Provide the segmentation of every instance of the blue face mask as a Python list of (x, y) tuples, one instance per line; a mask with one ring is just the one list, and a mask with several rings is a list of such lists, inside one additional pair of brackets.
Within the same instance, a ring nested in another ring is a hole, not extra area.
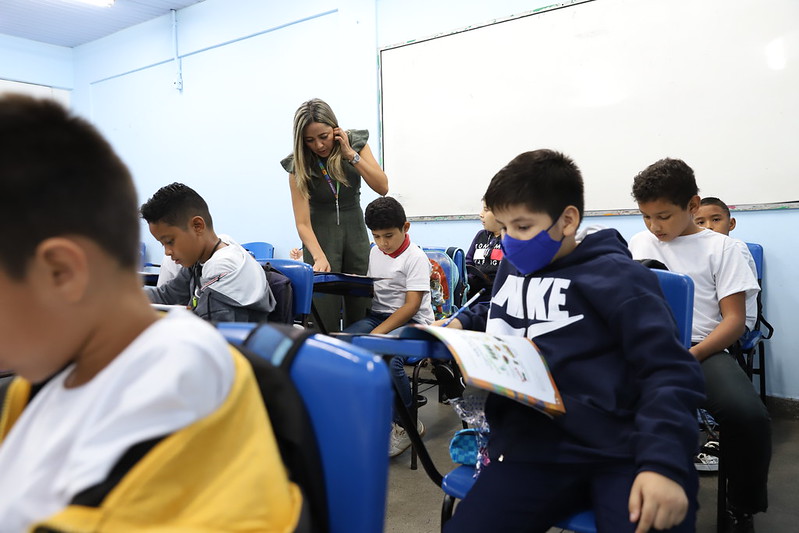
[(542, 268), (550, 263), (560, 248), (562, 240), (558, 241), (551, 238), (547, 231), (555, 225), (555, 222), (546, 230), (542, 231), (532, 238), (527, 240), (519, 240), (511, 237), (507, 234), (503, 235), (501, 244), (505, 258), (525, 276)]

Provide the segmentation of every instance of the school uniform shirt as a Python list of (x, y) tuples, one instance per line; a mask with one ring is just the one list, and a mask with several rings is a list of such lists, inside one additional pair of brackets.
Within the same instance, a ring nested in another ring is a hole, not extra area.
[(430, 285), (431, 265), (427, 256), (423, 250), (411, 242), (407, 249), (395, 258), (380, 251), (376, 245), (371, 248), (369, 260), (368, 276), (376, 278), (374, 282), (374, 294), (372, 302), (372, 312), (392, 314), (405, 304), (406, 292), (411, 291), (423, 291), (421, 304), (411, 321), (421, 324), (430, 324), (434, 321), (430, 292)]
[(493, 280), (496, 274), (499, 264), (503, 257), (503, 251), (501, 247), (501, 236), (495, 236), (492, 232), (485, 230), (481, 230), (475, 236), (467, 252), (465, 261), (467, 265), (473, 265)]
[(106, 478), (110, 470), (123, 453), (134, 444), (171, 433), (209, 414), (219, 407), (229, 392), (233, 379), (233, 365), (224, 340), (214, 328), (181, 309), (176, 309), (149, 327), (88, 383), (74, 388), (65, 388), (64, 381), (72, 370), (71, 365), (51, 379), (31, 401), (0, 446), (0, 532), (18, 532), (64, 508), (76, 494)]
[(692, 329), (692, 342), (697, 343), (705, 339), (718, 325), (722, 318), (719, 306), (719, 300), (736, 293), (745, 292), (747, 299), (757, 295), (759, 285), (740, 248), (732, 238), (708, 229), (704, 229), (691, 235), (681, 236), (667, 242), (661, 242), (650, 231), (644, 231), (634, 235), (630, 241), (630, 249), (635, 259), (656, 259), (662, 262), (669, 270), (688, 275), (694, 281), (694, 309)]
[(639, 471), (655, 471), (682, 484), (689, 477), (697, 440), (696, 409), (704, 398), (704, 384), (699, 364), (679, 341), (677, 328), (656, 276), (650, 270), (633, 261), (622, 237), (615, 230), (607, 229), (587, 235), (572, 252), (525, 277), (506, 260), (500, 264), (488, 313), (484, 305), (465, 310), (458, 316), (464, 328), (532, 338), (544, 356), (564, 402), (565, 414), (552, 418), (511, 399), (494, 394), (488, 396), (485, 409), (490, 428), (489, 453), (490, 461), (573, 464), (634, 463)]

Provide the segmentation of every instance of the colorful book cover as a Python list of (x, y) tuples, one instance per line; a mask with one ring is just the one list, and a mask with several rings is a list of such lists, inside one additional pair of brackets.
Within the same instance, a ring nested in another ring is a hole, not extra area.
[(405, 338), (428, 338), (432, 336), (445, 344), (457, 362), (466, 383), (473, 386), (503, 395), (552, 415), (559, 415), (565, 413), (562, 399), (544, 358), (533, 341), (525, 337), (501, 335), (494, 335), (482, 332), (432, 326), (405, 327), (399, 335)]

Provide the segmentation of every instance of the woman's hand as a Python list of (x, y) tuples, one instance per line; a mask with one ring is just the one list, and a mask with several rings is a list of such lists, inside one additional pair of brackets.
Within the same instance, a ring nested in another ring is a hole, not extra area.
[(314, 259), (313, 270), (319, 272), (331, 272), (331, 267), (328, 261), (324, 255), (318, 259)]
[(339, 127), (333, 128), (334, 139), (340, 144), (342, 156), (346, 161), (350, 161), (355, 158), (356, 151), (350, 146), (349, 139), (347, 134), (344, 130)]

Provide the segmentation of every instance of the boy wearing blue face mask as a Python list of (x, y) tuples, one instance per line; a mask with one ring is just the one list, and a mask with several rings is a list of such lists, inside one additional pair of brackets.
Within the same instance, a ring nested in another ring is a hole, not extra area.
[(497, 273), (491, 305), (464, 311), (450, 326), (533, 338), (545, 357), (565, 404), (566, 414), (553, 418), (503, 396), (489, 394), (484, 410), (491, 429), (488, 451), (490, 461), (445, 528), (446, 532), (510, 531), (545, 532), (555, 522), (587, 507), (594, 509), (599, 531), (640, 533), (654, 528), (687, 533), (695, 530), (698, 480), (692, 463), (698, 440), (695, 412), (704, 395), (700, 366), (678, 339), (676, 325), (654, 274), (632, 260), (623, 239), (614, 229), (603, 229), (579, 239), (577, 232), (583, 213), (583, 181), (579, 170), (570, 158), (547, 149), (520, 154), (496, 174), (485, 193), (485, 201), (502, 227), (504, 258)]

